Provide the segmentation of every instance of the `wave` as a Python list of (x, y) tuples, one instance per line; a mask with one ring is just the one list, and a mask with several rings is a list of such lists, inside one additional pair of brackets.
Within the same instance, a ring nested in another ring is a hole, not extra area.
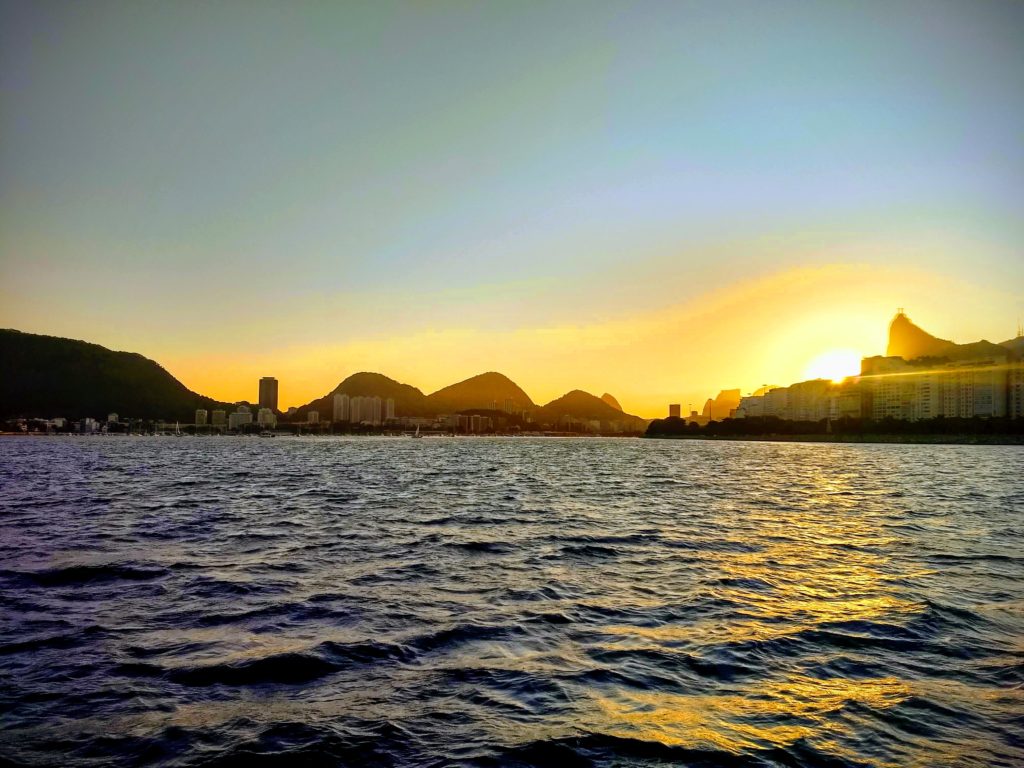
[(119, 581), (148, 581), (166, 577), (169, 573), (167, 568), (130, 563), (108, 563), (102, 564), (74, 565), (30, 571), (14, 571), (8, 570), (0, 571), (0, 576), (19, 580), (43, 587), (60, 587)]
[(235, 662), (176, 668), (162, 670), (163, 676), (172, 681), (186, 686), (207, 686), (216, 685), (239, 686), (266, 684), (296, 684), (310, 682), (354, 666), (384, 661), (406, 661), (412, 658), (410, 651), (400, 646), (381, 642), (345, 643), (326, 641), (308, 651), (282, 653)]
[(506, 554), (510, 552), (512, 548), (507, 542), (493, 541), (468, 541), (466, 542), (449, 542), (448, 546), (452, 548), (471, 553), (488, 554)]
[[(408, 766), (748, 766), (961, 765), (967, 768), (1024, 765), (1024, 720), (1018, 712), (1024, 676), (1019, 478), (988, 449), (963, 453), (955, 468), (929, 448), (594, 441), (438, 441), (424, 449), (423, 441), (290, 439), (267, 442), (223, 439), (39, 440), (0, 439), (0, 534), (0, 761), (67, 766), (349, 765)], [(986, 497), (972, 500), (948, 489), (956, 476), (984, 472)], [(24, 503), (58, 486), (63, 493), (42, 506)], [(889, 496), (895, 483), (914, 504)]]

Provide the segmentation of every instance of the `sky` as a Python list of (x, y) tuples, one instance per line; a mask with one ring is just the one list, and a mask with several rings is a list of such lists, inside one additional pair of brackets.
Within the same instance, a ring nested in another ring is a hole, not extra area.
[(719, 390), (806, 379), (811, 361), (831, 351), (884, 354), (887, 324), (899, 306), (922, 328), (955, 341), (1010, 339), (1024, 312), (1024, 8), (1019, 2), (576, 2), (540, 3), (0, 2), (0, 327), (82, 339), (154, 358), (193, 390), (227, 401), (255, 400), (259, 376), (277, 376), (283, 406), (304, 404), (359, 370), (376, 370), (429, 392), (488, 369), (506, 373), (540, 403), (575, 389), (614, 394), (628, 412), (663, 416), (670, 401), (698, 408)]

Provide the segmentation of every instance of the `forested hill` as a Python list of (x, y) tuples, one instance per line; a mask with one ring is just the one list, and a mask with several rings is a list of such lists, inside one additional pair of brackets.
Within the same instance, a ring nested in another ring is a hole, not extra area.
[(9, 329), (0, 329), (0, 417), (63, 417), (73, 419), (86, 417), (105, 418), (108, 413), (116, 411), (121, 417), (193, 421), (196, 408), (226, 408), (230, 406), (191, 391), (154, 361), (136, 353), (118, 352), (84, 341), (26, 333)]

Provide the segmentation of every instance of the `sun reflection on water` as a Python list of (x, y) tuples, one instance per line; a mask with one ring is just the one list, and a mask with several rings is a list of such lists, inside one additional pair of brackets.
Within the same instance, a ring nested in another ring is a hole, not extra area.
[[(742, 666), (748, 657), (751, 669), (768, 665), (774, 668), (770, 677), (743, 677), (732, 682), (730, 691), (703, 692), (700, 682), (693, 683), (693, 692), (655, 692), (615, 687), (595, 695), (595, 729), (613, 735), (690, 748), (717, 748), (739, 753), (753, 749), (786, 747), (803, 738), (834, 755), (856, 756), (844, 743), (844, 725), (833, 713), (854, 704), (877, 710), (892, 708), (913, 694), (908, 684), (895, 677), (866, 674), (862, 677), (811, 676), (795, 664), (786, 642), (805, 643), (807, 633), (839, 626), (852, 638), (872, 627), (905, 624), (924, 610), (924, 605), (900, 597), (892, 586), (889, 556), (892, 540), (872, 515), (860, 514), (855, 496), (848, 491), (854, 478), (839, 467), (820, 467), (803, 473), (795, 488), (802, 503), (793, 507), (791, 493), (785, 505), (772, 497), (752, 495), (749, 505), (736, 513), (743, 521), (729, 520), (731, 530), (747, 530), (759, 546), (740, 546), (710, 554), (717, 570), (681, 599), (692, 605), (723, 606), (685, 622), (643, 626), (622, 623), (604, 627), (608, 649), (654, 650), (670, 654), (682, 651), (710, 664), (725, 659)], [(821, 664), (828, 662), (827, 651), (818, 652)]]

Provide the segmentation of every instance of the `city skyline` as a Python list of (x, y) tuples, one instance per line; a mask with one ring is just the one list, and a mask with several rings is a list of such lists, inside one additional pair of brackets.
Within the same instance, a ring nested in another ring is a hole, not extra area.
[[(829, 350), (808, 361), (798, 378), (785, 385), (763, 383), (748, 389), (738, 388), (734, 391), (743, 394), (744, 400), (762, 390), (783, 389), (793, 385), (819, 380), (839, 384), (847, 379), (858, 378), (863, 375), (876, 377), (884, 374), (876, 372), (863, 374), (863, 365), (873, 358), (885, 358), (885, 352), (876, 351), (861, 355), (851, 348)], [(256, 399), (250, 401), (246, 396), (230, 402), (258, 402), (260, 406), (264, 406), (264, 388), (266, 382), (273, 382), (273, 405), (268, 406), (278, 410), (277, 401), (279, 380), (272, 376), (262, 376), (257, 383), (258, 394)], [(706, 400), (699, 399), (685, 401), (686, 412), (690, 413), (696, 405), (698, 412)], [(280, 408), (281, 412), (307, 405), (313, 398), (300, 402), (292, 403)], [(665, 407), (663, 403), (658, 414), (637, 414), (644, 418), (658, 418), (664, 416)], [(1021, 338), (1021, 326), (1018, 321), (1014, 334), (1006, 339)], [(717, 386), (724, 391), (733, 385), (728, 382), (722, 382)], [(900, 307), (897, 311), (897, 317), (905, 317), (904, 308)], [(670, 404), (669, 408), (682, 408), (684, 402)], [(343, 397), (347, 399), (348, 395), (333, 395), (334, 398)], [(427, 393), (433, 391), (429, 389), (422, 389)], [(767, 382), (769, 377), (760, 377)], [(547, 402), (542, 398), (536, 402)], [(337, 404), (333, 408), (337, 414)], [(381, 370), (374, 373), (386, 373)], [(348, 421), (347, 416), (343, 420)]]

